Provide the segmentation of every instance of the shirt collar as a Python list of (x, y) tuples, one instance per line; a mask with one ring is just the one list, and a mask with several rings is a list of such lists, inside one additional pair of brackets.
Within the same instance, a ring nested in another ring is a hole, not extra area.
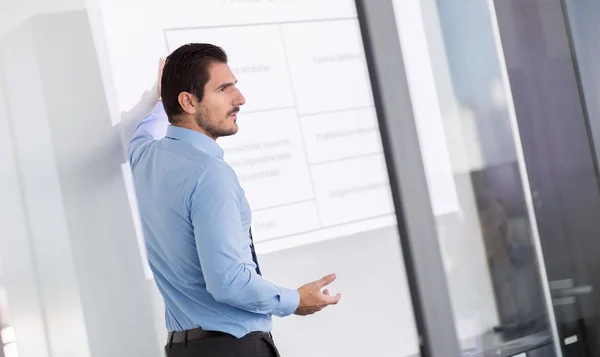
[(196, 131), (171, 125), (168, 125), (166, 136), (171, 139), (184, 141), (205, 152), (222, 160), (224, 156), (224, 150), (212, 139), (206, 135)]

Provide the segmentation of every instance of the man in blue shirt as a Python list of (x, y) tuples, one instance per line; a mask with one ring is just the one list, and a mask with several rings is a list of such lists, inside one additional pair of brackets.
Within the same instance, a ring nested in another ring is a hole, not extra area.
[(167, 326), (169, 333), (166, 349), (167, 357), (189, 356), (279, 356), (271, 336), (272, 316), (310, 315), (340, 301), (340, 295), (330, 296), (327, 290), (320, 291), (336, 278), (333, 274), (294, 290), (274, 285), (262, 277), (254, 249), (251, 227), (251, 209), (234, 171), (223, 159), (223, 152), (216, 139), (237, 133), (237, 114), (246, 100), (236, 86), (237, 81), (227, 63), (227, 56), (221, 48), (208, 44), (188, 44), (177, 49), (165, 60), (158, 84), (162, 100), (156, 98), (154, 109), (138, 126), (129, 146), (129, 154), (150, 265), (157, 285), (165, 301)]

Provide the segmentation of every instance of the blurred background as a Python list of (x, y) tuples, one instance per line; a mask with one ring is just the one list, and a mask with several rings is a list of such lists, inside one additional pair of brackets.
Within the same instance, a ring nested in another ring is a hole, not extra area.
[(332, 271), (339, 277), (330, 290), (343, 293), (342, 303), (311, 317), (275, 318), (273, 336), (283, 356), (469, 356), (600, 357), (600, 194), (598, 175), (600, 131), (600, 2), (593, 0), (359, 0), (0, 0), (0, 357), (161, 357), (166, 339), (163, 302), (146, 263), (144, 243), (125, 149), (132, 129), (144, 116), (144, 94), (155, 84), (158, 59), (188, 42), (210, 42), (223, 47), (248, 103), (239, 115), (240, 134), (219, 141), (242, 183), (253, 210), (253, 230), (264, 276), (278, 285), (295, 288)]

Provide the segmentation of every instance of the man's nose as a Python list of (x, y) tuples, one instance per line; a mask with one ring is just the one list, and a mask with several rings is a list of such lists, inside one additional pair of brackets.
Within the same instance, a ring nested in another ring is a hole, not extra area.
[(238, 94), (235, 100), (234, 105), (237, 106), (241, 106), (245, 104), (246, 102), (246, 100), (242, 93), (238, 89)]

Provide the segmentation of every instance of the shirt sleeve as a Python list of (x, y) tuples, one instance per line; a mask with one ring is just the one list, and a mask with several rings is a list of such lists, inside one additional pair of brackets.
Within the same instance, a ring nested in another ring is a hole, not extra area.
[(147, 147), (150, 142), (164, 138), (169, 123), (162, 101), (158, 101), (151, 113), (141, 121), (135, 130), (132, 138), (129, 143), (128, 154), (131, 165), (133, 168)]
[(244, 234), (241, 222), (239, 200), (240, 190), (234, 173), (228, 166), (206, 169), (199, 180), (191, 198), (191, 214), (198, 254), (208, 291), (217, 301), (231, 305), (244, 310), (261, 314), (271, 314), (282, 317), (294, 314), (299, 304), (299, 293), (295, 290), (278, 287), (268, 281), (244, 264), (243, 251)]

